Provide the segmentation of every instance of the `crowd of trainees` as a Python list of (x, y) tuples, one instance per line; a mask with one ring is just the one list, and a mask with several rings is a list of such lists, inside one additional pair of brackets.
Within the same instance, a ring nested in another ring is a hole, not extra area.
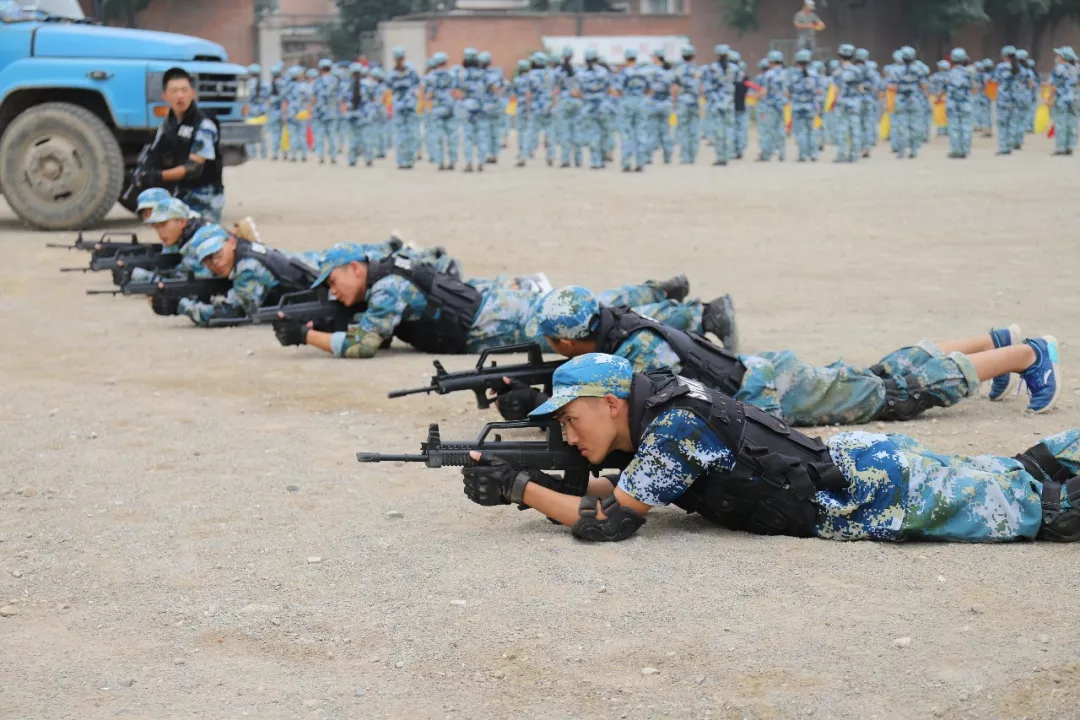
[(989, 382), (988, 399), (1007, 405), (1020, 380), (1028, 389), (1027, 412), (1051, 411), (1061, 392), (1058, 341), (1052, 336), (1026, 337), (1015, 324), (948, 341), (924, 341), (896, 350), (871, 367), (806, 364), (791, 350), (738, 354), (734, 307), (728, 295), (704, 304), (690, 297), (685, 276), (595, 294), (579, 285), (546, 290), (511, 279), (461, 280), (460, 264), (445, 252), (344, 243), (321, 252), (295, 255), (236, 238), (217, 225), (192, 214), (180, 201), (152, 189), (140, 199), (140, 213), (191, 270), (233, 280), (231, 290), (212, 301), (151, 302), (162, 315), (185, 314), (202, 326), (215, 316), (249, 312), (274, 298), (289, 283), (328, 288), (354, 315), (345, 331), (326, 334), (282, 316), (273, 329), (282, 346), (312, 346), (342, 358), (375, 358), (388, 340), (401, 339), (420, 351), (459, 354), (529, 339), (570, 359), (553, 371), (551, 394), (520, 383), (507, 383), (494, 398), (504, 418), (560, 423), (565, 441), (594, 465), (621, 469), (617, 479), (592, 479), (583, 497), (566, 494), (564, 482), (538, 468), (516, 467), (497, 455), (477, 452), (463, 474), (465, 495), (480, 505), (523, 504), (545, 514), (585, 540), (622, 541), (641, 530), (651, 509), (671, 503), (728, 528), (760, 533), (839, 539), (994, 541), (1027, 539), (1080, 540), (1080, 430), (1046, 438), (1014, 456), (952, 456), (934, 452), (908, 436), (858, 430), (840, 432), (825, 442), (802, 434), (792, 426), (864, 424), (873, 421), (903, 421), (977, 397), (982, 382)]
[(1042, 79), (1027, 51), (1006, 45), (1000, 62), (986, 59), (975, 62), (959, 47), (931, 68), (919, 59), (913, 47), (898, 48), (887, 65), (879, 66), (867, 50), (844, 44), (829, 63), (812, 59), (809, 49), (795, 52), (790, 66), (780, 51), (769, 52), (753, 74), (735, 48), (718, 44), (713, 62), (698, 63), (696, 49), (686, 45), (675, 63), (659, 49), (646, 58), (629, 49), (616, 69), (594, 50), (586, 50), (582, 66), (573, 63), (573, 52), (537, 53), (519, 61), (511, 78), (492, 65), (491, 54), (467, 48), (459, 65), (451, 65), (447, 53), (434, 53), (421, 76), (396, 47), (394, 67), (385, 70), (356, 63), (341, 68), (325, 58), (316, 69), (272, 67), (268, 83), (261, 80), (261, 67), (252, 65), (250, 117), (266, 126), (264, 141), (248, 149), (253, 156), (305, 161), (310, 148), (321, 163), (345, 154), (349, 164), (371, 164), (392, 152), (398, 167), (411, 169), (424, 154), (442, 170), (454, 170), (462, 158), (464, 171), (483, 171), (511, 141), (516, 145), (516, 165), (525, 166), (539, 154), (548, 165), (602, 167), (616, 159), (624, 171), (641, 171), (655, 159), (694, 163), (703, 139), (713, 147), (717, 166), (747, 154), (750, 124), (758, 124), (758, 160), (786, 159), (788, 136), (794, 137), (798, 161), (816, 161), (825, 145), (836, 145), (838, 163), (867, 157), (882, 138), (899, 157), (914, 157), (935, 130), (949, 137), (950, 157), (967, 157), (974, 132), (997, 133), (999, 155), (1022, 148), (1025, 135), (1052, 123), (1057, 155), (1072, 154), (1077, 134), (1077, 56), (1070, 47), (1056, 48), (1054, 70)]

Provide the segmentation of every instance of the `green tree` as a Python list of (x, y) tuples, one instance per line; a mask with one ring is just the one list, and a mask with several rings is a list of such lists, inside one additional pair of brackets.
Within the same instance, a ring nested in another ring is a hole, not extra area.
[(967, 25), (987, 22), (989, 18), (983, 8), (984, 0), (905, 0), (904, 8), (917, 45), (927, 41), (936, 43), (939, 56), (944, 53), (945, 48), (950, 44), (952, 33)]
[(737, 30), (740, 36), (759, 27), (758, 16), (761, 0), (722, 0), (722, 20), (728, 26)]
[(323, 24), (321, 30), (322, 38), (333, 60), (352, 60), (360, 56), (360, 37), (352, 35), (341, 22)]
[(137, 28), (137, 14), (147, 7), (154, 0), (104, 0), (101, 6), (102, 19), (107, 23), (118, 22), (129, 28)]
[(413, 3), (409, 0), (335, 0), (340, 14), (340, 24), (345, 34), (358, 40), (363, 34), (375, 32), (379, 22), (384, 21), (413, 12)]

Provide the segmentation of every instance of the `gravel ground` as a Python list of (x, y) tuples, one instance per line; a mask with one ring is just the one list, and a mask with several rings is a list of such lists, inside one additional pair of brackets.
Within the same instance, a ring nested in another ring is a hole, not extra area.
[[(445, 439), (472, 437), (486, 419), (465, 396), (385, 400), (387, 390), (426, 383), (431, 359), (397, 346), (374, 361), (336, 361), (309, 349), (281, 348), (267, 329), (198, 330), (182, 319), (160, 319), (134, 299), (83, 296), (108, 278), (58, 275), (57, 267), (86, 259), (42, 246), (72, 235), (26, 232), (6, 207), (0, 211), (0, 408), (0, 717), (7, 718), (569, 718), (1080, 718), (1080, 632), (1077, 548), (1051, 545), (895, 545), (756, 537), (719, 530), (676, 510), (660, 511), (634, 539), (618, 545), (584, 545), (533, 513), (475, 507), (463, 497), (458, 473), (407, 466), (358, 466), (357, 449), (415, 452), (429, 422), (442, 422)], [(1071, 356), (1080, 334), (1078, 227), (1074, 162), (1050, 156), (1042, 138), (1010, 158), (996, 158), (984, 139), (966, 163), (948, 161), (942, 138), (916, 161), (898, 163), (884, 151), (856, 166), (739, 163), (728, 168), (661, 166), (633, 175), (499, 165), (480, 176), (398, 170), (253, 163), (228, 172), (229, 221), (251, 213), (268, 243), (301, 251), (347, 240), (383, 240), (393, 228), (415, 242), (448, 246), (472, 276), (545, 270), (554, 282), (601, 287), (688, 272), (700, 297), (734, 294), (746, 351), (792, 348), (810, 360), (871, 363), (892, 349), (926, 337), (946, 340), (1017, 321), (1031, 334), (1055, 333), (1062, 341), (1067, 387), (1055, 413), (1025, 417), (1023, 396), (995, 405), (980, 397), (899, 428), (947, 452), (1020, 452), (1041, 436), (1080, 424), (1080, 382)], [(137, 228), (117, 211), (109, 227)]]

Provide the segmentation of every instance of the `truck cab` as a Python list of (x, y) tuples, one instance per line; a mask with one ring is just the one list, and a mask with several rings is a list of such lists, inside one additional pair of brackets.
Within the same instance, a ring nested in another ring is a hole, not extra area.
[(179, 66), (193, 76), (199, 106), (219, 123), (223, 163), (233, 166), (247, 161), (245, 145), (258, 140), (259, 128), (243, 122), (248, 89), (247, 69), (229, 62), (223, 46), (205, 40), (177, 34), (101, 26), (85, 18), (76, 0), (0, 0), (0, 192), (23, 221), (34, 227), (52, 230), (88, 228), (99, 223), (122, 195), (142, 147), (151, 141), (169, 111), (162, 99), (162, 77), (167, 70)]

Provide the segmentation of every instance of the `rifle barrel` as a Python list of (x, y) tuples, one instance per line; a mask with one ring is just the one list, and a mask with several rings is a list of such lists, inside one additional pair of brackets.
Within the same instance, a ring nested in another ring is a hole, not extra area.
[(85, 291), (87, 295), (104, 295), (106, 294), (115, 296), (122, 293), (123, 291), (119, 289), (114, 290), (87, 290)]
[(80, 272), (84, 273), (88, 272), (91, 268), (83, 267), (73, 267), (69, 268), (61, 268), (60, 272), (64, 273), (73, 272)]
[(392, 399), (395, 398), (402, 397), (414, 394), (420, 394), (424, 393), (429, 394), (437, 389), (432, 386), (424, 386), (424, 387), (408, 389), (396, 390), (389, 392), (387, 397)]
[(423, 455), (395, 454), (383, 454), (377, 453), (357, 452), (357, 460), (362, 463), (397, 462), (415, 462), (426, 463), (429, 459)]

